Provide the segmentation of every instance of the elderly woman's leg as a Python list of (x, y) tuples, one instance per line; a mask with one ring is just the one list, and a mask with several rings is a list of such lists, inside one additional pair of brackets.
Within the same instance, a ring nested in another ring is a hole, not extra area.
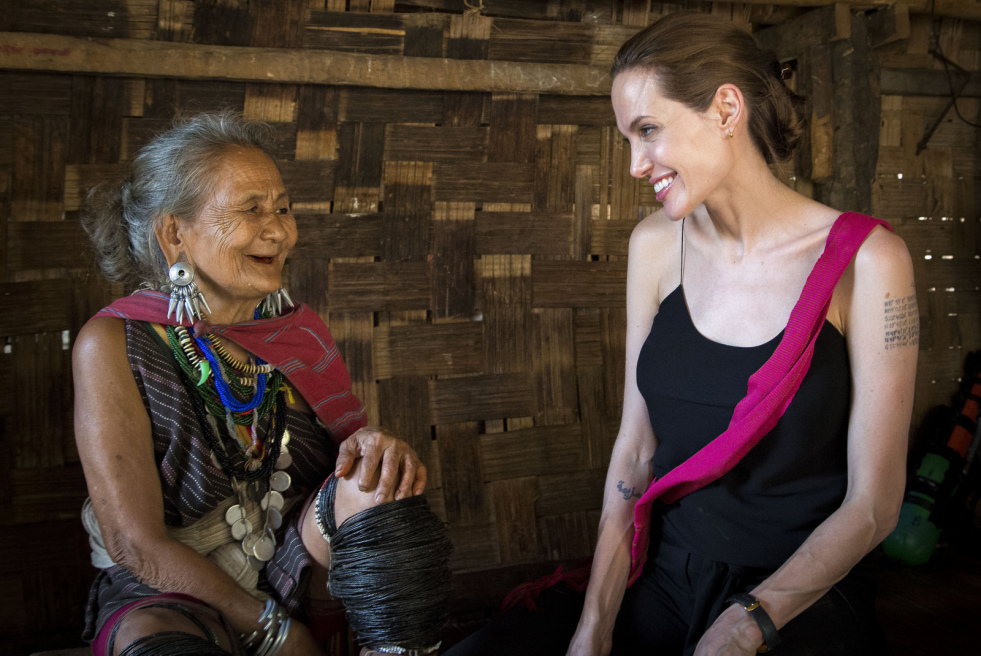
[[(315, 562), (310, 575), (308, 593), (311, 631), (318, 644), (325, 645), (341, 634), (346, 641), (347, 624), (343, 605), (331, 596), (327, 586), (330, 556), (327, 542), (317, 525), (315, 507), (317, 492), (313, 492), (307, 501), (301, 519), (301, 538), (305, 547)], [(360, 473), (361, 460), (357, 460), (349, 475), (338, 480), (335, 501), (335, 515), (338, 525), (351, 515), (377, 505), (374, 490), (363, 492), (357, 488), (357, 477)]]
[[(357, 480), (361, 470), (361, 460), (357, 460), (347, 476), (338, 480), (334, 505), (335, 522), (338, 527), (349, 517), (362, 511), (380, 505), (375, 499), (375, 489), (363, 491), (358, 488)], [(316, 495), (316, 491), (307, 501), (301, 521), (301, 536), (304, 546), (323, 571), (329, 568), (329, 555), (328, 544), (317, 525), (314, 509)], [(316, 583), (318, 575), (315, 571), (312, 583)], [(391, 497), (385, 501), (392, 501)], [(322, 581), (326, 582), (325, 575)], [(374, 484), (378, 482), (376, 477)]]
[[(451, 585), (448, 563), (452, 548), (441, 519), (433, 513), (424, 496), (412, 496), (397, 500), (389, 498), (376, 501), (376, 481), (369, 482), (369, 491), (357, 488), (361, 462), (348, 475), (341, 479), (329, 478), (308, 505), (302, 524), (304, 542), (322, 567), (330, 567), (330, 594), (343, 601), (347, 616), (360, 644), (369, 651), (400, 653), (407, 650), (428, 654), (438, 651), (441, 631), (446, 622)], [(323, 535), (331, 535), (329, 544)]]
[(137, 656), (146, 648), (159, 647), (162, 641), (174, 644), (173, 653), (184, 651), (203, 654), (212, 653), (241, 653), (238, 642), (229, 635), (229, 630), (216, 611), (208, 606), (184, 595), (165, 595), (146, 598), (130, 604), (119, 611), (107, 622), (93, 646), (93, 653), (97, 656), (118, 656), (122, 654)]

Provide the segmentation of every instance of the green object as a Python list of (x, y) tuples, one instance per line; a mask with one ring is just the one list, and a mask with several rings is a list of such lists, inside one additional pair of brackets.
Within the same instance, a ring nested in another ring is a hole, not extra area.
[(200, 371), (201, 371), (200, 378), (197, 384), (198, 388), (206, 383), (211, 371), (210, 367), (210, 363), (205, 360), (201, 360), (199, 363)]
[(907, 501), (902, 504), (899, 518), (896, 528), (882, 543), (882, 549), (887, 557), (905, 565), (920, 565), (926, 563), (932, 555), (938, 542), (941, 531), (929, 518), (930, 510), (920, 504)]
[(928, 453), (923, 459), (915, 475), (940, 483), (943, 482), (949, 469), (951, 464), (949, 460), (943, 456), (936, 453)]

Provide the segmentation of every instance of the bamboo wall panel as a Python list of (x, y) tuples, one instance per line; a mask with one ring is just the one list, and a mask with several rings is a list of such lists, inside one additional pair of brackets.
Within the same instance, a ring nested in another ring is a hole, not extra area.
[[(71, 342), (86, 319), (124, 289), (104, 284), (92, 266), (77, 216), (90, 188), (122, 178), (135, 152), (179, 115), (230, 108), (276, 128), (273, 152), (292, 196), (300, 237), (285, 274), (294, 299), (306, 302), (328, 322), (371, 420), (409, 440), (429, 468), (429, 497), (454, 540), (455, 627), (463, 629), (485, 619), (512, 585), (589, 555), (595, 541), (604, 477), (618, 426), (623, 395), (627, 242), (636, 220), (658, 208), (651, 186), (629, 177), (629, 154), (606, 95), (517, 88), (393, 88), (377, 84), (372, 72), (356, 85), (333, 86), (286, 81), (199, 79), (177, 66), (169, 77), (0, 70), (0, 340), (0, 386), (10, 392), (0, 397), (0, 521), (11, 537), (0, 558), (0, 600), (6, 643), (26, 651), (76, 643), (86, 589), (94, 574), (77, 514), (86, 491), (72, 437)], [(907, 241), (915, 263), (922, 329), (914, 421), (954, 392), (966, 352), (981, 348), (981, 196), (978, 133), (948, 112), (920, 154), (917, 145), (948, 103), (938, 80), (944, 68), (929, 52), (933, 27), (927, 17), (892, 8), (861, 15), (841, 5), (810, 11), (786, 6), (701, 3), (694, 6), (729, 18), (773, 44), (798, 73), (792, 82), (815, 99), (813, 129), (797, 163), (776, 169), (780, 178), (805, 194), (887, 218)], [(9, 0), (0, 31), (141, 41), (171, 43), (385, 56), (416, 63), (438, 60), (572, 67), (605, 73), (618, 47), (638, 29), (681, 6), (636, 0), (484, 0), (481, 12), (466, 12), (458, 0), (92, 0)], [(975, 22), (943, 20), (937, 34), (946, 56), (976, 75), (981, 63), (981, 29)], [(980, 98), (971, 85), (957, 105), (964, 116), (977, 122)], [(838, 88), (862, 89), (862, 94), (834, 95)]]
[[(913, 423), (935, 405), (947, 403), (962, 373), (965, 354), (981, 347), (981, 196), (978, 131), (960, 121), (953, 110), (945, 111), (949, 99), (939, 95), (883, 95), (879, 137), (880, 146), (872, 193), (873, 213), (890, 221), (907, 242), (913, 259), (921, 321), (920, 358)], [(929, 53), (933, 28), (927, 16), (911, 15), (909, 39), (887, 47), (882, 56), (882, 67), (891, 69), (931, 70), (934, 78), (946, 76), (942, 62)], [(976, 23), (944, 20), (936, 34), (945, 55), (971, 73), (981, 69), (981, 36)], [(977, 96), (959, 99), (957, 106), (964, 118), (978, 123), (979, 103)], [(916, 154), (929, 126), (937, 119), (941, 121), (920, 154)]]

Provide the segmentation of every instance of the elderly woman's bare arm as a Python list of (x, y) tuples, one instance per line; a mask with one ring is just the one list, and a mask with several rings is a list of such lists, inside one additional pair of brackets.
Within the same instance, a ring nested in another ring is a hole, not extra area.
[[(240, 633), (257, 629), (263, 603), (250, 595), (214, 563), (168, 535), (164, 520), (162, 492), (152, 446), (150, 422), (127, 360), (125, 327), (121, 319), (97, 318), (89, 322), (80, 333), (73, 352), (73, 369), (75, 388), (75, 434), (90, 495), (109, 556), (143, 583), (163, 592), (178, 592), (193, 596), (218, 609)], [(308, 648), (293, 653), (318, 653)]]

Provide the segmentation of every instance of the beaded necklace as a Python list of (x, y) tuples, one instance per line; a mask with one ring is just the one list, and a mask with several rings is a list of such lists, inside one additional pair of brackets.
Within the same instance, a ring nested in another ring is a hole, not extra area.
[[(233, 540), (240, 541), (241, 550), (238, 556), (255, 571), (262, 570), (275, 553), (277, 542), (275, 533), (283, 524), (282, 510), (285, 503), (283, 494), (291, 485), (291, 476), (284, 470), (293, 462), (286, 448), (289, 438), (286, 422), (286, 405), (284, 391), (277, 390), (269, 427), (262, 451), (260, 460), (248, 459), (240, 466), (233, 464), (234, 452), (230, 453), (226, 441), (221, 438), (219, 426), (205, 406), (202, 396), (193, 393), (188, 396), (205, 438), (211, 449), (212, 457), (230, 480), (239, 502), (227, 509), (225, 516)], [(257, 502), (247, 493), (250, 488), (254, 490), (264, 517), (258, 532), (254, 532), (255, 526), (247, 519), (248, 509)], [(182, 369), (179, 374), (186, 388), (191, 389), (192, 384)]]
[(235, 370), (243, 373), (247, 376), (256, 376), (260, 374), (268, 374), (275, 370), (272, 364), (262, 362), (258, 357), (256, 363), (244, 363), (236, 359), (229, 354), (222, 343), (216, 335), (209, 335), (208, 338), (210, 344), (220, 359), (230, 367)]
[[(211, 452), (212, 459), (230, 480), (238, 502), (227, 509), (225, 517), (233, 540), (240, 541), (241, 550), (232, 551), (255, 571), (262, 570), (275, 553), (277, 542), (275, 531), (282, 526), (285, 501), (283, 494), (291, 485), (291, 476), (285, 471), (293, 461), (286, 447), (289, 437), (286, 422), (286, 402), (284, 394), (283, 374), (258, 358), (255, 364), (241, 362), (230, 355), (216, 336), (191, 338), (186, 328), (167, 326), (168, 341), (179, 365), (179, 374), (186, 388), (193, 391), (188, 396)], [(248, 516), (257, 503), (261, 509), (263, 518), (257, 533)], [(269, 426), (264, 439), (260, 439), (259, 422), (269, 415)], [(223, 439), (219, 425), (219, 419), (225, 419), (227, 438)], [(257, 307), (254, 319), (262, 318)], [(229, 442), (234, 441), (238, 448), (230, 448)], [(249, 399), (241, 402), (235, 395)], [(191, 382), (196, 376), (198, 380), (193, 386)]]
[[(221, 373), (222, 368), (218, 358), (210, 347), (210, 343), (207, 339), (200, 337), (195, 337), (196, 342), (211, 365), (215, 386), (223, 405), (229, 412), (242, 413), (248, 413), (255, 409), (261, 404), (266, 391), (266, 375), (257, 375), (253, 378), (256, 382), (254, 395), (249, 401), (239, 401), (235, 398), (229, 385)], [(234, 380), (234, 376), (229, 377)]]
[[(260, 419), (267, 414), (275, 400), (275, 392), (282, 386), (283, 374), (275, 369), (269, 375), (267, 384), (263, 373), (256, 376), (262, 381), (263, 391), (261, 395), (249, 385), (243, 384), (234, 370), (224, 362), (213, 361), (206, 357), (202, 358), (194, 347), (195, 343), (184, 327), (167, 326), (168, 341), (180, 368), (190, 380), (198, 379), (198, 384), (189, 386), (201, 397), (209, 413), (217, 419), (226, 420), (229, 415), (235, 424), (249, 427), (253, 422), (253, 412), (248, 410), (238, 410), (225, 404), (219, 388), (208, 385), (209, 379), (213, 378), (217, 384), (218, 380), (236, 394), (243, 396), (254, 392), (259, 401), (254, 410)], [(227, 376), (229, 384), (223, 379)]]

